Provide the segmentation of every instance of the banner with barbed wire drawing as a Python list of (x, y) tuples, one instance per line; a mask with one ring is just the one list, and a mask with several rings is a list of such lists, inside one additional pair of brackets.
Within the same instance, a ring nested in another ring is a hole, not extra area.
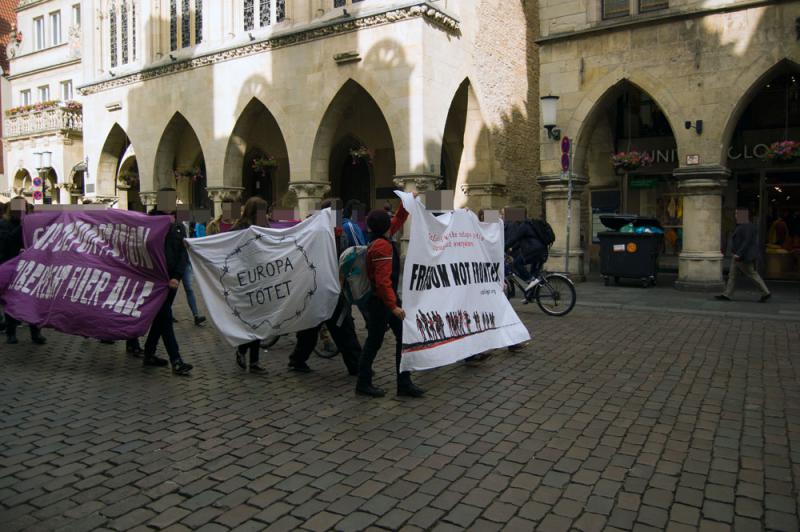
[(252, 226), (246, 229), (186, 240), (196, 280), (208, 308), (211, 320), (226, 340), (234, 346), (275, 335), (288, 334), (313, 327), (331, 317), (337, 303), (339, 294), (338, 265), (333, 231), (334, 215), (330, 209), (326, 209), (290, 228), (277, 229)]
[(425, 370), (453, 363), (478, 353), (527, 341), (530, 335), (504, 294), (504, 237), (502, 223), (481, 223), (474, 213), (463, 209), (435, 217), (410, 193), (397, 192), (410, 216), (410, 237), (403, 270), (402, 303), (406, 316), (403, 325), (401, 371)]

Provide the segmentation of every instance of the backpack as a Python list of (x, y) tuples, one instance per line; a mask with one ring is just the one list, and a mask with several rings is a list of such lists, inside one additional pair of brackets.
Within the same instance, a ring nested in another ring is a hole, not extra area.
[(352, 246), (343, 251), (339, 258), (339, 270), (340, 278), (343, 279), (343, 291), (346, 299), (352, 304), (359, 304), (366, 302), (372, 292), (371, 284), (367, 275), (367, 256), (368, 246)]
[(535, 219), (528, 219), (527, 222), (539, 240), (548, 248), (555, 240), (555, 235), (553, 230), (549, 223), (545, 220)]

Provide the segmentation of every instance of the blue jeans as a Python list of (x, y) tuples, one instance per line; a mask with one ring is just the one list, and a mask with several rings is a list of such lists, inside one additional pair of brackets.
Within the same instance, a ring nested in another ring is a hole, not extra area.
[(184, 272), (182, 283), (185, 291), (188, 304), (194, 317), (199, 316), (198, 311), (195, 294), (194, 293), (192, 284), (193, 278), (193, 270), (191, 265), (189, 262)]

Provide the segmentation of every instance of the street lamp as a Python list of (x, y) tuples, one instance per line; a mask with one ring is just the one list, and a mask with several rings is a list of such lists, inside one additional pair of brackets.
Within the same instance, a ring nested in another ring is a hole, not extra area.
[(46, 198), (47, 182), (46, 176), (48, 171), (52, 165), (52, 153), (48, 151), (42, 152), (34, 152), (34, 158), (35, 166), (40, 179), (42, 190), (41, 189), (42, 199), (41, 197), (43, 203), (49, 203)]
[(560, 96), (548, 95), (540, 98), (541, 102), (541, 110), (543, 126), (548, 131), (548, 138), (555, 140), (559, 140), (560, 138), (561, 130), (556, 126), (557, 108), (557, 103)]

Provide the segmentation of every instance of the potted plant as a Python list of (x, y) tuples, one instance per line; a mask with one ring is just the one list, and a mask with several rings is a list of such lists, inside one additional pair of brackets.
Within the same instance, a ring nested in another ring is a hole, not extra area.
[(636, 170), (640, 168), (649, 166), (653, 164), (653, 157), (649, 153), (633, 150), (626, 152), (620, 152), (612, 155), (611, 160), (613, 166), (616, 171), (629, 172)]
[(766, 151), (765, 156), (768, 160), (775, 162), (791, 162), (797, 159), (800, 159), (800, 141), (785, 140), (771, 144)]
[(359, 160), (364, 161), (368, 163), (372, 163), (373, 158), (374, 154), (372, 150), (364, 146), (359, 146), (350, 148), (349, 153), (351, 157), (353, 165), (357, 164)]
[(139, 182), (139, 178), (138, 173), (133, 172), (129, 171), (124, 172), (120, 173), (118, 178), (120, 182), (128, 187), (135, 187)]
[(264, 156), (255, 158), (252, 163), (252, 169), (257, 173), (263, 177), (266, 177), (270, 169), (277, 168), (278, 164), (277, 160), (271, 156)]

